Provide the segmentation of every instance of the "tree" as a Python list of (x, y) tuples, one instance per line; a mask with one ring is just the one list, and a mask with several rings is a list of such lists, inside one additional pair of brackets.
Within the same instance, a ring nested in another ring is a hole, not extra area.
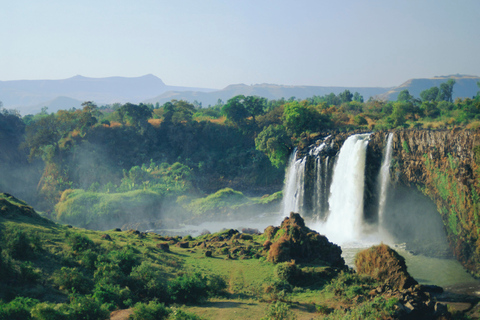
[(353, 101), (352, 100), (353, 95), (349, 90), (345, 90), (345, 91), (339, 94), (338, 97), (340, 98), (341, 102), (341, 103), (345, 103)]
[(59, 123), (54, 113), (43, 117), (29, 125), (26, 129), (26, 143), (30, 150), (30, 160), (40, 156), (46, 156), (49, 158), (53, 157), (59, 148), (58, 143), (62, 135), (59, 129)]
[(152, 115), (152, 110), (148, 106), (143, 104), (137, 105), (127, 103), (122, 106), (115, 112), (117, 112), (122, 123), (127, 123), (137, 128), (141, 127), (143, 129), (146, 125), (147, 121)]
[(395, 102), (394, 104), (393, 102), (393, 107), (391, 115), (387, 118), (387, 122), (392, 123), (393, 127), (397, 127), (402, 126), (405, 124), (405, 118), (407, 111), (408, 106), (409, 108), (409, 103), (399, 102)]
[(413, 102), (414, 97), (411, 95), (410, 94), (408, 89), (404, 89), (406, 90), (402, 90), (398, 95), (397, 100), (399, 102)]
[(248, 131), (249, 128), (256, 130), (257, 125), (256, 121), (256, 117), (265, 113), (266, 103), (267, 105), (267, 99), (255, 96), (250, 96), (238, 95), (228, 100), (226, 104), (222, 107), (222, 111), (230, 122), (238, 126), (241, 130)]
[(362, 103), (364, 102), (364, 99), (362, 95), (361, 95), (357, 92), (355, 92), (353, 96), (353, 101), (356, 101)]
[(456, 82), (454, 79), (450, 79), (445, 83), (440, 84), (440, 88), (436, 99), (438, 101), (444, 101), (453, 102), (453, 86), (454, 86)]
[(439, 89), (438, 87), (432, 87), (429, 89), (427, 89), (421, 92), (420, 95), (422, 101), (434, 101), (436, 100), (440, 90)]
[(325, 115), (320, 113), (314, 106), (308, 106), (306, 101), (301, 102), (296, 101), (285, 104), (282, 120), (283, 118), (283, 125), (286, 129), (289, 134), (299, 137), (302, 132), (311, 131), (318, 131), (329, 125), (330, 119)]
[(255, 145), (257, 150), (264, 152), (268, 157), (272, 165), (278, 168), (285, 164), (289, 154), (292, 147), (291, 139), (289, 137), (285, 129), (282, 125), (269, 125), (260, 132), (255, 140)]

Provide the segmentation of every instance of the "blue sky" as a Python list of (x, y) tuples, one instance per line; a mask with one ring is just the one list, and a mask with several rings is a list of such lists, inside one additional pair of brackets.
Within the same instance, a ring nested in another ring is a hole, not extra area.
[(221, 88), (231, 84), (272, 83), (290, 85), (351, 86), (396, 86), (409, 79), (461, 73), (480, 76), (480, 0), (329, 1), (205, 0), (178, 0), (174, 1), (148, 0), (129, 1), (121, 0), (53, 0), (45, 1), (23, 0), (8, 1), (0, 0), (0, 80), (39, 79), (61, 79), (79, 75), (90, 77), (157, 75), (168, 85)]

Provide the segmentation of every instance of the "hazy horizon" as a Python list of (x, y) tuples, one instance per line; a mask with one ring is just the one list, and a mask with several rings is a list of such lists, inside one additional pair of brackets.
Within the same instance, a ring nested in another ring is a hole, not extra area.
[(231, 84), (261, 84), (369, 87), (394, 87), (409, 79), (457, 74), (480, 75), (480, 65), (477, 57), (480, 47), (478, 39), (480, 2), (473, 0), (457, 2), (442, 0), (387, 2), (378, 0), (329, 2), (325, 1), (227, 2), (208, 0), (200, 2), (189, 0), (177, 2), (147, 0), (133, 3), (124, 0), (99, 2), (88, 0), (79, 3), (54, 0), (43, 4), (20, 0), (5, 3), (0, 13), (2, 49), (0, 53), (0, 80), (66, 79), (78, 75), (94, 78), (113, 77), (137, 77), (152, 73), (169, 85), (221, 89)]

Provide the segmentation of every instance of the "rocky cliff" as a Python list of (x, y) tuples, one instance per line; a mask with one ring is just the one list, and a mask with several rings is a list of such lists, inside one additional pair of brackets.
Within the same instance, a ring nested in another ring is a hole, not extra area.
[[(383, 223), (396, 242), (405, 242), (408, 250), (436, 256), (453, 255), (475, 276), (480, 278), (480, 131), (464, 130), (457, 129), (448, 131), (416, 130), (401, 130), (393, 131), (392, 149), (392, 159), (390, 165), (391, 182), (389, 186), (386, 209)], [(322, 178), (327, 180), (323, 202), (328, 201), (329, 189), (335, 156), (339, 151), (343, 143), (352, 133), (337, 133), (327, 137), (327, 133), (314, 143), (304, 140), (299, 147), (298, 157), (307, 157), (305, 176), (303, 212), (307, 216), (324, 219), (328, 213), (319, 211), (318, 207), (323, 205), (315, 193), (314, 184), (318, 183), (319, 168), (315, 161), (320, 157), (322, 166), (327, 162), (328, 168), (320, 168), (328, 173)], [(379, 188), (378, 183), (379, 172), (383, 161), (388, 131), (372, 133), (368, 146), (365, 170), (364, 221), (374, 224), (378, 221)], [(326, 146), (320, 154), (315, 155), (315, 148), (325, 142)]]
[[(394, 131), (393, 142), (393, 159), (390, 167), (390, 171), (394, 189), (399, 191), (400, 197), (407, 190), (414, 192), (419, 191), (433, 201), (437, 208), (437, 213), (441, 218), (448, 242), (455, 257), (475, 276), (480, 277), (480, 182), (480, 132), (465, 130), (441, 131), (417, 130)], [(385, 136), (384, 131), (372, 135), (370, 145), (372, 154), (378, 154), (383, 147)], [(408, 200), (413, 208), (416, 204), (423, 206), (428, 204), (417, 195), (418, 201)], [(428, 229), (431, 224), (416, 220), (417, 227)], [(397, 199), (397, 203), (401, 203), (403, 199)]]

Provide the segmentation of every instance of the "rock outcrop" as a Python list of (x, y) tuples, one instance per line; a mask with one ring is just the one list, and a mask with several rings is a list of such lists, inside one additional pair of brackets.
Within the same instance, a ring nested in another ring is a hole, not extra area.
[[(406, 186), (419, 190), (436, 204), (437, 210), (443, 222), (445, 232), (452, 251), (456, 258), (475, 276), (480, 276), (480, 145), (480, 131), (454, 129), (456, 130), (433, 131), (429, 130), (411, 130), (395, 131), (393, 138), (393, 162), (390, 167), (391, 177), (394, 182), (395, 186)], [(374, 146), (380, 144), (384, 141), (385, 133), (380, 132), (372, 135), (370, 145)]]
[(358, 273), (367, 275), (396, 290), (407, 289), (419, 283), (408, 273), (405, 259), (394, 250), (385, 244), (381, 244), (377, 246), (373, 246), (358, 253), (355, 258), (355, 266)]
[(269, 247), (268, 260), (275, 263), (293, 260), (308, 262), (316, 260), (320, 260), (328, 265), (341, 268), (345, 267), (344, 259), (340, 256), (342, 252), (339, 246), (328, 241), (326, 237), (306, 227), (303, 218), (297, 213), (291, 212), (290, 217), (286, 217), (279, 228), (267, 228), (264, 234), (268, 235), (269, 239), (272, 243)]

